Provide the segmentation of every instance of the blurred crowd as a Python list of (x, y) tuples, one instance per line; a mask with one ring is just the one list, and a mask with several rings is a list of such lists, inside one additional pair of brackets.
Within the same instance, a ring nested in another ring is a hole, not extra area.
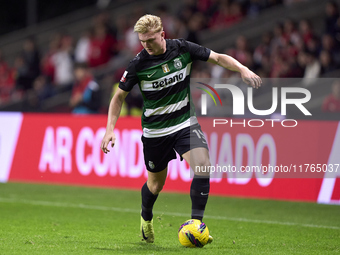
[(272, 31), (265, 32), (262, 36), (262, 42), (253, 49), (250, 48), (249, 43), (244, 36), (239, 36), (236, 41), (235, 48), (225, 50), (225, 53), (235, 58), (243, 64), (258, 72), (261, 77), (280, 78), (295, 78), (304, 77), (303, 82), (305, 86), (309, 85), (312, 78), (316, 78), (325, 73), (333, 71), (339, 68), (340, 64), (340, 28), (339, 9), (335, 2), (330, 1), (326, 3), (325, 11), (324, 28), (321, 34), (315, 32), (309, 20), (296, 20), (287, 19), (281, 23), (277, 23)]
[[(100, 111), (100, 95), (96, 92), (100, 91), (100, 82), (92, 75), (93, 71), (107, 68), (113, 59), (118, 59), (123, 54), (129, 54), (133, 55), (139, 52), (142, 48), (137, 36), (133, 31), (133, 26), (139, 17), (146, 13), (145, 8), (141, 7), (131, 11), (128, 15), (124, 14), (116, 17), (111, 17), (104, 11), (94, 17), (91, 27), (84, 30), (79, 39), (64, 31), (55, 32), (50, 39), (47, 51), (40, 50), (34, 38), (27, 38), (23, 43), (21, 52), (15, 59), (12, 67), (3, 59), (0, 51), (0, 105), (29, 98), (26, 110), (40, 110), (41, 102), (46, 99), (60, 93), (67, 91), (72, 91), (68, 106), (76, 113), (94, 113)], [(262, 35), (262, 43), (251, 47), (245, 36), (238, 36), (234, 48), (225, 49), (224, 53), (228, 54), (258, 73), (262, 77), (271, 77), (275, 78), (294, 77), (305, 78), (304, 84), (308, 87), (310, 79), (340, 68), (340, 29), (339, 8), (335, 2), (329, 1), (325, 4), (324, 30), (321, 35), (316, 33), (308, 20), (287, 20), (276, 25), (273, 31), (269, 31)], [(161, 17), (167, 38), (183, 38), (196, 43), (200, 43), (198, 32), (205, 29), (213, 30), (224, 29), (234, 25), (245, 18), (256, 17), (264, 9), (281, 4), (288, 5), (306, 0), (186, 0), (178, 9), (175, 15), (170, 11), (167, 4), (162, 4), (157, 7), (155, 14)], [(192, 78), (207, 77), (230, 77), (231, 73), (216, 66), (210, 66), (206, 67), (194, 66)], [(118, 69), (115, 73), (109, 72), (113, 81), (117, 82), (125, 69)], [(131, 93), (135, 99), (127, 98), (128, 102), (140, 102), (140, 95), (136, 93)]]

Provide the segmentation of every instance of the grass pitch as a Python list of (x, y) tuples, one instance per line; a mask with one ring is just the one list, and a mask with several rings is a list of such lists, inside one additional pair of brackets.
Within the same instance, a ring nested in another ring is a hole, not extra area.
[(190, 218), (190, 195), (163, 193), (159, 196), (154, 208), (155, 244), (142, 243), (139, 231), (140, 207), (140, 193), (136, 191), (41, 185), (31, 184), (8, 183), (0, 185), (0, 254), (188, 254), (331, 254), (340, 253), (340, 206), (322, 205), (311, 203), (303, 203), (261, 200), (240, 199), (210, 196), (204, 220), (214, 238), (214, 242), (202, 248), (182, 248), (177, 239), (177, 231), (182, 222)]

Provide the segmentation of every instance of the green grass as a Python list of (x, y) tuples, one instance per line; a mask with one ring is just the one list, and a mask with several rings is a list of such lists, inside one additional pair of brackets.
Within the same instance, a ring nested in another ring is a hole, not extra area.
[(331, 254), (340, 253), (340, 206), (265, 200), (240, 199), (210, 196), (204, 220), (214, 238), (214, 242), (201, 249), (197, 248), (193, 249), (181, 247), (177, 239), (177, 231), (181, 223), (190, 218), (190, 199), (188, 195), (178, 194), (162, 193), (155, 204), (154, 223), (156, 239), (154, 244), (147, 244), (141, 241), (139, 230), (140, 193), (136, 191), (41, 185), (31, 184), (9, 183), (0, 185), (0, 254)]

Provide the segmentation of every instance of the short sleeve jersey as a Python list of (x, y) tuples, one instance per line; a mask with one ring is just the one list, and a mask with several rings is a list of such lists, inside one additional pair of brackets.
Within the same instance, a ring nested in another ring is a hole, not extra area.
[(119, 86), (123, 91), (130, 91), (134, 85), (138, 84), (142, 94), (144, 102), (142, 119), (143, 135), (146, 137), (159, 137), (171, 134), (191, 125), (197, 123), (194, 107), (191, 101), (190, 86), (190, 77), (192, 62), (195, 60), (207, 61), (210, 54), (210, 49), (204, 47), (187, 41), (183, 39), (166, 39), (166, 50), (164, 54), (158, 55), (149, 55), (144, 48), (129, 64), (121, 79)]

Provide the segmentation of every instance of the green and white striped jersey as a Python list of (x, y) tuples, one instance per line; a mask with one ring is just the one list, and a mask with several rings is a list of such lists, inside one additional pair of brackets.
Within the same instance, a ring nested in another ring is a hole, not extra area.
[(144, 137), (159, 137), (171, 134), (193, 124), (197, 123), (194, 107), (191, 101), (190, 84), (190, 77), (192, 62), (195, 60), (200, 60), (207, 61), (210, 54), (210, 50), (202, 46), (180, 39), (171, 40), (167, 38), (166, 43), (166, 53), (156, 56), (150, 55), (143, 49), (130, 63), (122, 77), (119, 86), (123, 91), (130, 91), (135, 84), (138, 84), (142, 94), (144, 102), (142, 120), (143, 133)]

